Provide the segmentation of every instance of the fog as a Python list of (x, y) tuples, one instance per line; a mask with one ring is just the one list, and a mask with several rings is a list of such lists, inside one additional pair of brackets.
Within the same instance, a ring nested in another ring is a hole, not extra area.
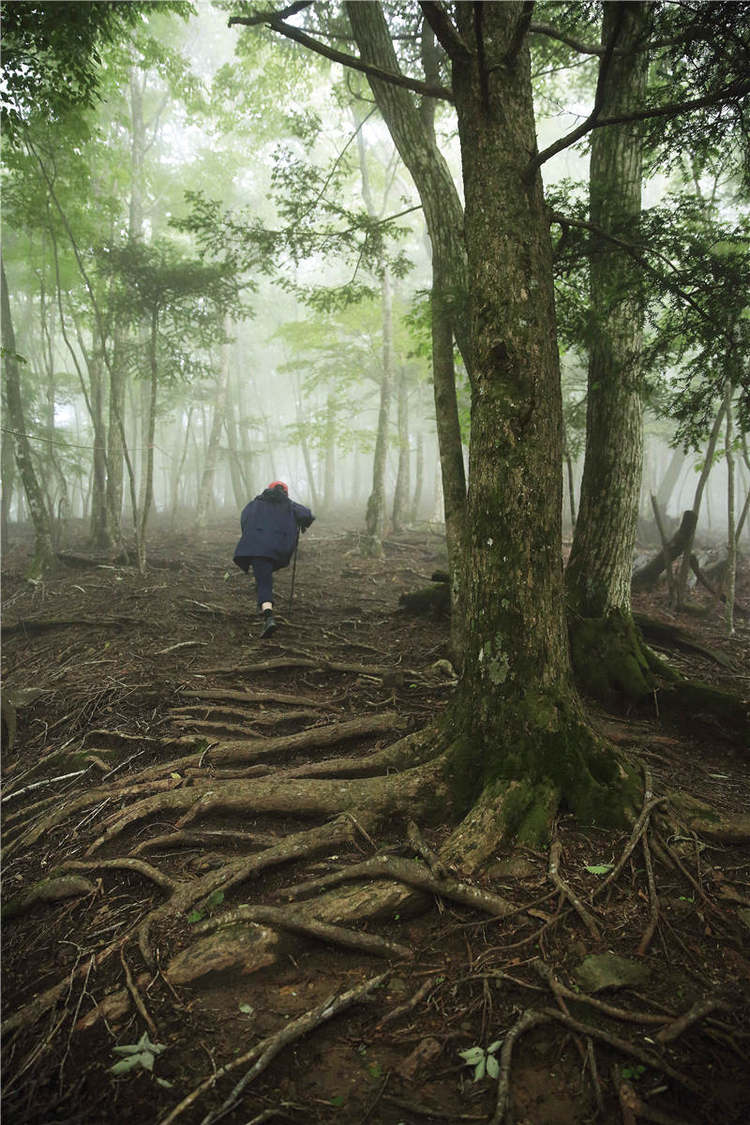
[[(26, 427), (50, 512), (60, 521), (93, 519), (99, 498), (95, 447), (115, 459), (112, 365), (122, 374), (122, 424), (132, 470), (114, 490), (126, 536), (153, 472), (151, 514), (180, 529), (231, 517), (272, 479), (287, 480), (292, 494), (324, 516), (360, 529), (371, 488), (384, 366), (384, 332), (389, 330), (392, 361), (385, 479), (387, 526), (391, 526), (399, 473), (409, 498), (394, 525), (443, 521), (427, 317), (431, 257), (418, 197), (376, 112), (365, 81), (268, 35), (226, 26), (226, 12), (202, 1), (187, 24), (155, 10), (134, 33), (129, 65), (121, 52), (105, 51), (106, 77), (97, 107), (54, 128), (35, 123), (34, 148), (9, 159), (6, 168), (6, 213), (3, 246), (18, 353), (22, 357)], [(652, 494), (672, 527), (691, 505), (706, 449), (674, 450), (675, 423), (667, 411), (647, 411), (641, 510), (643, 528), (652, 523)], [(229, 264), (235, 292), (218, 297), (185, 291), (160, 302), (156, 335), (149, 342), (148, 307), (136, 267), (118, 277), (102, 265), (110, 248), (134, 245), (159, 251), (149, 267), (171, 261)], [(540, 148), (581, 120), (591, 103), (584, 79), (565, 74), (539, 79), (537, 110)], [(700, 509), (698, 535), (706, 541), (726, 536), (726, 460), (717, 456)], [(582, 468), (583, 432), (571, 432), (563, 501), (565, 533), (570, 536)], [(588, 153), (568, 148), (543, 168), (547, 188), (567, 180), (586, 185)], [(27, 503), (7, 452), (3, 456), (5, 532), (29, 519)], [(585, 355), (567, 349), (562, 359), (565, 402), (584, 403)], [(460, 162), (454, 116), (443, 106), (436, 122), (444, 153), (460, 185)], [(674, 185), (677, 172), (654, 175), (644, 183), (645, 204), (657, 204)], [(464, 437), (468, 443), (469, 395), (465, 373), (459, 364), (459, 406)], [(379, 244), (362, 217), (401, 216)], [(161, 42), (173, 62), (147, 65), (143, 37)], [(740, 517), (750, 478), (740, 455), (734, 508)], [(108, 357), (103, 364), (95, 337), (98, 315), (108, 318)], [(384, 329), (383, 271), (390, 285), (389, 329)], [(274, 237), (242, 241), (254, 224)], [(658, 372), (662, 389), (678, 376), (668, 368)], [(5, 418), (3, 448), (13, 431)], [(92, 290), (101, 313), (91, 311)]]

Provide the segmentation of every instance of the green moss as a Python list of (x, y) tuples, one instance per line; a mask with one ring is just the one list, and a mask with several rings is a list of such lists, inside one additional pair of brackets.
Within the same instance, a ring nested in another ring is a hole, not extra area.
[(609, 702), (622, 697), (631, 700), (640, 700), (651, 694), (654, 686), (645, 649), (631, 616), (620, 612), (613, 612), (605, 618), (571, 618), (569, 625), (572, 661), (577, 682), (591, 696)]
[(478, 800), (495, 799), (501, 807), (508, 834), (527, 841), (545, 839), (552, 811), (559, 804), (582, 822), (621, 827), (626, 823), (626, 811), (640, 804), (640, 784), (636, 776), (620, 762), (613, 749), (596, 736), (587, 723), (572, 695), (567, 697), (551, 692), (530, 693), (506, 702), (494, 723), (484, 723), (485, 734), (475, 720), (481, 708), (464, 705), (465, 730), (455, 735), (447, 759), (446, 776), (459, 808), (465, 810)]

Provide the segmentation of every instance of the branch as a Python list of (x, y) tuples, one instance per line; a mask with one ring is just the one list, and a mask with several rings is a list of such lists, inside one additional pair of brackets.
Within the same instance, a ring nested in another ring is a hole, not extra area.
[(644, 256), (645, 253), (651, 253), (665, 263), (671, 270), (676, 272), (676, 268), (669, 258), (657, 250), (638, 247), (608, 232), (595, 224), (582, 220), (578, 220), (551, 210), (549, 215), (550, 221), (559, 223), (563, 228), (563, 237), (558, 244), (558, 249), (566, 236), (565, 232), (568, 227), (575, 227), (589, 231), (619, 247), (695, 310), (702, 319), (711, 324), (711, 318), (686, 290), (650, 265)]
[(427, 21), (430, 25), (441, 45), (451, 59), (462, 58), (468, 58), (470, 53), (467, 46), (441, 4), (430, 0), (420, 0), (420, 6)]
[(593, 112), (580, 126), (538, 154), (530, 164), (528, 171), (529, 176), (547, 160), (577, 141), (586, 133), (596, 128), (629, 123), (664, 117), (676, 117), (683, 113), (726, 103), (743, 97), (750, 92), (750, 78), (738, 79), (733, 83), (712, 94), (682, 102), (674, 102), (659, 106), (645, 108), (631, 113), (607, 117), (600, 117)]
[(573, 36), (561, 31), (550, 25), (531, 22), (528, 29), (530, 34), (543, 35), (564, 43), (580, 53), (598, 56), (604, 56), (606, 49), (605, 45), (596, 46), (582, 42)]
[(228, 26), (240, 25), (249, 26), (264, 24), (288, 38), (334, 62), (361, 72), (369, 76), (429, 97), (438, 98), (453, 102), (453, 94), (451, 90), (439, 85), (431, 85), (395, 72), (387, 71), (366, 62), (355, 56), (338, 50), (318, 41), (297, 28), (283, 22), (276, 13), (268, 12), (249, 17), (234, 16), (229, 19)]
[(601, 59), (598, 76), (593, 108), (588, 118), (572, 131), (535, 156), (530, 162), (525, 175), (529, 180), (545, 161), (571, 145), (595, 127), (601, 111), (605, 87), (617, 40), (622, 27), (625, 11), (625, 4), (620, 2), (617, 22)]

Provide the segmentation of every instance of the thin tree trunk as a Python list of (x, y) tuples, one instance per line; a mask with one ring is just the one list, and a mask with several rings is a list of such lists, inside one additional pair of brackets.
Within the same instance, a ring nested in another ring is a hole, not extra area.
[(335, 489), (336, 475), (335, 458), (336, 436), (336, 414), (335, 397), (333, 391), (329, 388), (326, 404), (325, 460), (323, 493), (325, 511), (329, 512), (333, 509), (335, 502)]
[(34, 467), (30, 443), (27, 436), (26, 423), (21, 391), (20, 367), (17, 355), (4, 262), (0, 258), (0, 272), (1, 286), (0, 311), (2, 319), (2, 341), (5, 354), (5, 395), (10, 427), (13, 431), (16, 463), (28, 505), (35, 532), (35, 542), (33, 558), (27, 573), (28, 579), (37, 580), (54, 564), (54, 551), (49, 517)]
[(732, 447), (733, 437), (733, 406), (732, 402), (733, 388), (732, 379), (728, 378), (725, 385), (725, 454), (727, 470), (727, 561), (725, 619), (727, 634), (731, 636), (734, 632), (734, 611), (737, 555), (735, 525), (735, 461)]
[(389, 418), (393, 379), (393, 351), (392, 296), (388, 271), (384, 268), (381, 280), (381, 298), (383, 342), (382, 347), (382, 368), (377, 431), (373, 458), (372, 489), (367, 503), (365, 527), (367, 537), (363, 547), (363, 553), (374, 556), (382, 554), (382, 541), (385, 530), (385, 479)]
[(685, 547), (677, 580), (676, 591), (677, 605), (680, 609), (684, 603), (688, 577), (690, 570), (690, 561), (703, 494), (712, 468), (715, 451), (725, 413), (726, 403), (722, 401), (712, 427), (704, 457), (703, 465), (695, 491), (692, 508), (695, 517), (693, 530), (688, 542)]
[[(222, 345), (221, 368), (216, 384), (211, 428), (202, 478), (198, 497), (197, 522), (199, 528), (205, 528), (209, 506), (213, 504), (213, 490), (221, 433), (224, 426), (226, 414), (229, 373), (229, 342)], [(228, 333), (230, 327), (227, 320), (224, 331)]]
[(661, 513), (666, 513), (668, 504), (683, 468), (686, 458), (684, 451), (680, 447), (672, 450), (670, 460), (656, 494), (656, 501)]
[(406, 368), (402, 363), (399, 373), (397, 387), (398, 466), (392, 513), (392, 523), (395, 530), (400, 531), (409, 518), (410, 472), (409, 412), (408, 407), (408, 390)]
[(158, 379), (157, 357), (158, 319), (158, 310), (154, 309), (150, 326), (149, 357), (150, 380), (148, 385), (149, 393), (147, 405), (147, 421), (145, 429), (145, 450), (146, 454), (144, 483), (139, 532), (137, 539), (137, 555), (139, 572), (144, 574), (146, 566), (146, 531), (153, 499), (154, 444)]
[[(467, 300), (467, 268), (462, 205), (449, 168), (437, 144), (434, 128), (434, 99), (424, 98), (418, 105), (412, 93), (370, 77), (371, 90), (401, 158), (411, 174), (420, 197), (432, 251), (433, 279), (432, 291), (433, 381), (445, 504), (444, 515), (452, 584), (453, 640), (460, 652), (458, 633), (465, 616), (461, 602), (461, 568), (466, 521), (466, 485), (456, 395), (453, 343), (454, 336), (470, 376), (472, 367)], [(346, 2), (346, 8), (361, 58), (389, 72), (400, 71), (381, 3)], [(436, 49), (433, 30), (425, 20), (421, 44), (422, 59), (427, 80), (433, 80), (437, 73), (439, 53)]]
[(420, 430), (417, 435), (416, 451), (415, 484), (410, 515), (410, 521), (413, 525), (418, 522), (420, 508), (424, 481), (424, 437)]

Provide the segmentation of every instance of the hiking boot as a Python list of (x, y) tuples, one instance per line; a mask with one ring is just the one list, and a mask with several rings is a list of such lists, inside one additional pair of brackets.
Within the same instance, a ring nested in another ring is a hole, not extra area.
[(273, 616), (272, 610), (268, 609), (263, 611), (263, 627), (260, 636), (262, 638), (268, 637), (274, 633), (277, 627), (275, 620)]

